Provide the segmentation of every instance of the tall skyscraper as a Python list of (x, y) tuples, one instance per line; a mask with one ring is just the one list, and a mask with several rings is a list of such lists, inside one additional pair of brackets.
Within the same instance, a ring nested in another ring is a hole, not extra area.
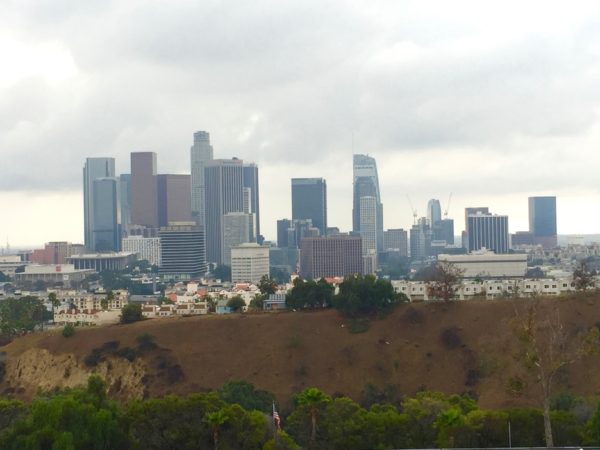
[(131, 152), (131, 220), (132, 224), (154, 228), (158, 227), (157, 185), (157, 162), (156, 153), (152, 152)]
[(114, 178), (98, 178), (94, 180), (92, 188), (93, 190), (93, 216), (92, 249), (97, 252), (116, 252), (120, 250), (121, 239), (120, 218), (119, 191), (119, 179)]
[[(377, 234), (377, 251), (383, 250), (383, 208), (380, 193), (377, 168), (375, 159), (367, 155), (355, 154), (353, 157), (353, 232), (360, 233), (361, 218), (360, 197), (374, 197), (376, 201), (376, 217), (375, 215)], [(363, 220), (363, 224), (371, 222)]]
[(528, 201), (529, 211), (529, 230), (533, 235), (534, 244), (541, 245), (545, 248), (553, 248), (557, 246), (557, 226), (556, 203), (556, 197), (545, 196), (547, 197), (529, 197)]
[(223, 216), (229, 212), (244, 212), (243, 183), (243, 160), (235, 159), (219, 159), (206, 162), (204, 167), (205, 197), (205, 222), (207, 253), (207, 257), (210, 262), (222, 263), (223, 247)]
[(465, 210), (465, 226), (464, 230), (462, 234), (462, 247), (469, 250), (468, 226), (468, 217), (469, 215), (481, 213), (482, 214), (489, 214), (489, 207), (466, 207)]
[(192, 220), (191, 211), (191, 184), (190, 175), (158, 174), (157, 180), (158, 223), (160, 227), (168, 226), (170, 222), (188, 222)]
[(124, 235), (129, 232), (129, 228), (131, 224), (131, 174), (122, 174), (119, 176), (120, 184), (120, 196), (121, 218), (121, 228)]
[(221, 260), (225, 265), (231, 265), (231, 249), (241, 244), (252, 242), (254, 241), (254, 215), (243, 212), (231, 212), (223, 215), (223, 242)]
[(429, 225), (427, 217), (421, 217), (416, 224), (413, 225), (410, 230), (410, 258), (413, 260), (422, 260), (431, 254), (432, 231)]
[(192, 216), (199, 226), (204, 227), (205, 215), (205, 177), (204, 168), (207, 161), (213, 160), (213, 148), (210, 142), (210, 136), (208, 132), (204, 131), (198, 131), (194, 133), (194, 142), (190, 149), (191, 159), (191, 204)]
[(302, 220), (303, 219), (310, 219), (314, 227), (318, 228), (322, 236), (326, 235), (327, 225), (327, 196), (326, 181), (322, 178), (294, 178), (291, 180), (292, 200), (292, 219)]
[(362, 238), (362, 244), (363, 256), (368, 255), (376, 254), (378, 249), (377, 244), (377, 201), (375, 197), (371, 196), (361, 196), (359, 206), (360, 214), (360, 231), (359, 233)]
[(203, 231), (198, 226), (184, 225), (164, 227), (159, 230), (161, 254), (161, 265), (159, 269), (159, 273), (172, 276), (179, 279), (188, 279), (202, 276), (207, 270)]
[(384, 231), (384, 250), (399, 250), (399, 253), (403, 256), (408, 256), (408, 234), (406, 230), (402, 229), (391, 229)]
[(442, 220), (441, 209), (440, 203), (438, 199), (429, 199), (427, 207), (427, 218), (431, 227), (434, 227), (434, 225)]
[(101, 158), (87, 158), (83, 170), (84, 215), (84, 242), (87, 249), (92, 250), (94, 245), (92, 243), (94, 226), (93, 221), (94, 208), (93, 195), (93, 183), (95, 179), (100, 178), (115, 177), (115, 158), (99, 157)]
[(479, 213), (468, 215), (467, 220), (468, 246), (467, 248), (469, 252), (480, 250), (484, 248), (491, 250), (497, 253), (508, 253), (509, 247), (508, 216), (504, 215), (499, 215), (487, 214), (479, 212)]
[(260, 212), (259, 189), (258, 167), (255, 163), (243, 164), (243, 185), (246, 190), (248, 198), (248, 206), (243, 210), (248, 213), (254, 214), (254, 231), (258, 240), (262, 240), (260, 229)]
[(447, 245), (454, 245), (454, 223), (453, 219), (442, 219), (434, 224), (432, 228), (433, 234), (433, 240), (441, 241), (445, 241)]

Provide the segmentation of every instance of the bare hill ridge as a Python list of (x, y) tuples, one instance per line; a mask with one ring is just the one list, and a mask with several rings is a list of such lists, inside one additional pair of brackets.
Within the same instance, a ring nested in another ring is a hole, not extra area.
[[(333, 310), (322, 311), (158, 319), (131, 324), (77, 330), (76, 335), (68, 339), (54, 331), (22, 337), (2, 349), (7, 355), (6, 372), (0, 391), (28, 399), (39, 389), (80, 385), (93, 370), (106, 378), (114, 395), (123, 398), (163, 395), (167, 393), (183, 394), (201, 390), (218, 388), (229, 379), (249, 380), (258, 388), (273, 392), (280, 401), (287, 401), (291, 395), (309, 386), (315, 386), (331, 394), (344, 393), (358, 400), (366, 382), (382, 387), (393, 383), (404, 394), (413, 394), (420, 389), (437, 390), (449, 393), (471, 392), (476, 394), (482, 407), (497, 408), (537, 404), (538, 387), (515, 361), (515, 341), (510, 324), (514, 314), (513, 300), (400, 305), (390, 316), (380, 320), (372, 320), (368, 332), (357, 334), (349, 333), (348, 321)], [(589, 295), (582, 298), (560, 298), (545, 300), (556, 305), (566, 327), (574, 332), (600, 323), (600, 295)], [(572, 366), (561, 378), (559, 387), (581, 395), (600, 395), (600, 356), (594, 356)], [(131, 361), (127, 360), (128, 350), (137, 348), (136, 337), (147, 333), (153, 336), (158, 348), (145, 351)], [(509, 379), (522, 376), (528, 386), (521, 392), (510, 391)], [(94, 368), (85, 364), (97, 348)]]

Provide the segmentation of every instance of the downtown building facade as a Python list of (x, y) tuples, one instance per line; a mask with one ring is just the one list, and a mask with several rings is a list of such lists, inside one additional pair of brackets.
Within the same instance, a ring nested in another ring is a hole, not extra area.
[(192, 223), (169, 226), (160, 228), (159, 234), (161, 251), (159, 273), (163, 276), (181, 280), (187, 280), (200, 277), (207, 271), (205, 242), (203, 230), (193, 222)]
[[(115, 159), (106, 157), (98, 157), (96, 158), (87, 158), (83, 170), (83, 186), (84, 208), (84, 244), (87, 249), (91, 251), (95, 251), (94, 246), (94, 216), (95, 212), (94, 199), (94, 180), (102, 178), (110, 178), (115, 177)], [(112, 212), (108, 211), (109, 215)]]
[(327, 190), (326, 181), (322, 178), (292, 178), (291, 182), (292, 204), (292, 220), (311, 220), (313, 226), (318, 229), (321, 236), (325, 236), (327, 231)]
[(213, 159), (214, 155), (213, 147), (210, 143), (210, 134), (205, 131), (196, 131), (193, 136), (194, 140), (190, 150), (191, 182), (191, 212), (193, 219), (200, 227), (204, 228), (205, 224), (205, 164), (209, 161)]
[(246, 282), (258, 284), (263, 276), (268, 276), (270, 272), (269, 248), (255, 243), (245, 243), (231, 248), (231, 275), (233, 283)]
[(504, 215), (497, 215), (478, 212), (477, 214), (468, 214), (467, 221), (468, 251), (471, 252), (485, 249), (493, 251), (499, 254), (504, 254), (509, 252), (510, 244), (508, 226), (508, 216)]
[(305, 238), (301, 241), (300, 262), (300, 276), (305, 279), (319, 279), (323, 277), (344, 277), (348, 275), (359, 274), (363, 274), (364, 266), (362, 248), (362, 240), (360, 236), (352, 235), (338, 235), (336, 236), (325, 236), (309, 238)]
[[(353, 232), (370, 240), (374, 225), (376, 240), (376, 252), (383, 251), (383, 207), (381, 200), (376, 160), (368, 155), (356, 154), (353, 157)], [(361, 198), (373, 198), (368, 200), (361, 202)]]
[(528, 197), (529, 223), (529, 231), (532, 235), (534, 245), (540, 245), (546, 249), (551, 249), (557, 247), (557, 224), (556, 197), (548, 196), (543, 197)]

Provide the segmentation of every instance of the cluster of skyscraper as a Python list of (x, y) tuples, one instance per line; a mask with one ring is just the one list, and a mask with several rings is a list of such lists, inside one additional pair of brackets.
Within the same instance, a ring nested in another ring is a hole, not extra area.
[(159, 266), (161, 273), (185, 276), (199, 276), (207, 271), (207, 261), (231, 265), (231, 248), (238, 245), (261, 240), (259, 208), (258, 169), (255, 164), (246, 164), (240, 159), (214, 159), (209, 133), (200, 130), (194, 134), (194, 142), (190, 151), (190, 174), (157, 174), (157, 153), (149, 152), (131, 152), (131, 173), (115, 176), (115, 158), (87, 158), (83, 171), (84, 187), (84, 211), (85, 245), (88, 251), (101, 252), (125, 250), (143, 254)]
[[(258, 166), (238, 159), (215, 159), (208, 132), (197, 131), (190, 152), (190, 174), (157, 174), (157, 154), (150, 152), (131, 152), (131, 173), (115, 176), (115, 158), (87, 158), (83, 171), (84, 195), (85, 247), (90, 251), (100, 252), (124, 250), (134, 252), (160, 266), (160, 273), (184, 276), (199, 276), (206, 272), (208, 262), (233, 266), (232, 249), (247, 249), (261, 245)], [(353, 157), (353, 189), (352, 230), (346, 233), (327, 225), (327, 182), (322, 178), (292, 178), (291, 183), (291, 219), (277, 220), (277, 245), (265, 250), (272, 266), (300, 272), (305, 277), (341, 276), (351, 273), (371, 273), (394, 257), (422, 260), (444, 253), (464, 253), (484, 249), (506, 254), (511, 247), (507, 216), (490, 214), (488, 207), (466, 208), (462, 246), (455, 246), (454, 221), (443, 214), (439, 199), (428, 201), (426, 217), (417, 218), (409, 232), (400, 228), (384, 230), (383, 212), (376, 160), (370, 156), (356, 153)], [(512, 246), (540, 244), (548, 248), (556, 245), (556, 197), (530, 197), (529, 202), (530, 230), (512, 235)]]

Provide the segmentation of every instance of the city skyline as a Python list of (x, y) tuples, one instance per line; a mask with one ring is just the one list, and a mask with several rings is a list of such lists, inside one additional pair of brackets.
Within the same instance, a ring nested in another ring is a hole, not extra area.
[(444, 211), (449, 193), (454, 193), (448, 217), (455, 218), (455, 235), (463, 228), (462, 215), (465, 207), (483, 205), (510, 218), (510, 232), (528, 229), (528, 196), (556, 196), (559, 234), (597, 233), (600, 213), (579, 217), (589, 204), (600, 204), (596, 170), (600, 163), (599, 92), (597, 88), (600, 5), (587, 1), (552, 6), (545, 2), (486, 4), (466, 0), (431, 8), (419, 2), (302, 2), (283, 4), (266, 0), (257, 5), (211, 5), (207, 3), (147, 4), (143, 2), (70, 4), (57, 1), (50, 7), (35, 8), (18, 2), (7, 5), (0, 21), (6, 68), (0, 76), (0, 157), (0, 204), (5, 212), (0, 227), (0, 242), (18, 246), (35, 246), (51, 240), (83, 241), (81, 166), (86, 157), (116, 158), (116, 173), (127, 173), (129, 152), (155, 151), (162, 174), (189, 174), (190, 135), (197, 130), (208, 130), (215, 157), (235, 157), (256, 163), (261, 172), (261, 234), (273, 241), (277, 219), (288, 215), (291, 177), (325, 178), (328, 185), (328, 223), (345, 231), (352, 228), (352, 153), (371, 155), (377, 159), (385, 228), (410, 228), (413, 222), (407, 195), (423, 217), (428, 199), (438, 198)]

